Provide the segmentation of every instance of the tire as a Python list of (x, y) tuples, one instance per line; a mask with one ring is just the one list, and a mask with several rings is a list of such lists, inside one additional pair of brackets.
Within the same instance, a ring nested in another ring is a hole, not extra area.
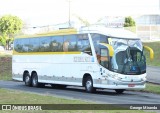
[(31, 86), (31, 76), (30, 78), (29, 73), (25, 73), (24, 77), (24, 81), (26, 86)]
[(126, 90), (122, 89), (115, 89), (115, 90), (117, 94), (121, 94)]
[(87, 93), (92, 93), (96, 91), (94, 87), (93, 86), (93, 82), (91, 77), (89, 75), (85, 80), (85, 89)]
[(33, 87), (38, 87), (38, 77), (36, 73), (33, 73), (31, 81)]

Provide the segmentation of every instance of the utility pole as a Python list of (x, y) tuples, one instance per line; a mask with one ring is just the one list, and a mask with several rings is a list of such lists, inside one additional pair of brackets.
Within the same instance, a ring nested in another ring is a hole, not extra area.
[(68, 16), (69, 18), (68, 17), (69, 21), (68, 19), (69, 25), (69, 27), (71, 27), (70, 14), (70, 4), (71, 0), (68, 0), (69, 6), (68, 12)]
[(159, 1), (159, 14), (160, 12), (160, 0)]

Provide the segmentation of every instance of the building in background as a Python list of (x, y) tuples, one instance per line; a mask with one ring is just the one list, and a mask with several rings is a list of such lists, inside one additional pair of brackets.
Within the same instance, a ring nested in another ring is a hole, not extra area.
[(138, 36), (142, 38), (142, 40), (160, 40), (160, 14), (149, 14), (151, 15), (147, 14), (149, 15), (142, 15), (135, 18), (136, 24), (136, 32)]
[(123, 27), (124, 26), (125, 18), (126, 17), (120, 16), (106, 16), (100, 19), (95, 23), (98, 25), (102, 25), (108, 27)]
[[(140, 38), (145, 41), (148, 40), (160, 40), (160, 14), (148, 14), (146, 15), (130, 16), (135, 20), (136, 24), (135, 31)], [(74, 17), (75, 18), (72, 18), (69, 26), (69, 22), (65, 22), (60, 24), (53, 25), (39, 26), (35, 27), (31, 27), (27, 29), (24, 29), (25, 34), (29, 34), (44, 33), (53, 31), (58, 29), (65, 28), (70, 28), (68, 27), (75, 28), (79, 28), (83, 26), (85, 26), (83, 22), (78, 19)], [(123, 16), (106, 16), (102, 18), (101, 18), (94, 24), (92, 25), (102, 25), (106, 27), (113, 27), (122, 28), (124, 25), (125, 21), (125, 17)]]
[[(140, 38), (145, 41), (148, 40), (160, 40), (160, 14), (146, 14), (148, 15), (130, 16), (135, 20), (136, 24), (136, 31), (135, 31)], [(107, 27), (123, 27), (123, 26), (125, 22), (125, 17), (123, 16), (106, 16), (102, 18), (95, 24), (103, 25)]]

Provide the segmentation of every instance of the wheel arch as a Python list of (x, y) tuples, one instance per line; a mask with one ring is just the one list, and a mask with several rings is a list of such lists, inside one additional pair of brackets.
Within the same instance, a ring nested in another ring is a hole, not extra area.
[(83, 76), (82, 82), (82, 86), (85, 86), (85, 81), (87, 77), (91, 77), (92, 81), (93, 83), (93, 81), (92, 77), (90, 73), (85, 73)]
[[(31, 79), (33, 75), (34, 73), (38, 74), (37, 73), (34, 69), (31, 73)], [(38, 77), (39, 76), (37, 76), (37, 77)]]

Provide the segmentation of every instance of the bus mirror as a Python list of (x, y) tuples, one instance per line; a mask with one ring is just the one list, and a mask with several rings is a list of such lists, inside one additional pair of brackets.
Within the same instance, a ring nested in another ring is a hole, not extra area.
[(99, 43), (102, 45), (108, 48), (109, 52), (109, 56), (111, 56), (111, 58), (114, 54), (114, 50), (112, 46), (108, 44), (104, 43)]
[(153, 49), (148, 46), (143, 46), (144, 48), (145, 49), (149, 51), (150, 55), (150, 60), (152, 61), (154, 58), (154, 53)]

